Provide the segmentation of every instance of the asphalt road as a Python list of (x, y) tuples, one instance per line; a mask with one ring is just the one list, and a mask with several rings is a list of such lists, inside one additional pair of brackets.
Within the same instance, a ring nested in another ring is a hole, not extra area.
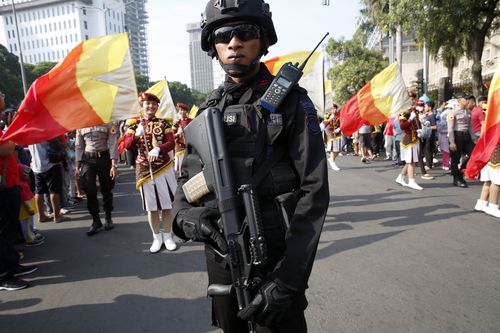
[[(419, 332), (500, 332), (500, 220), (472, 210), (481, 188), (481, 182), (471, 182), (468, 190), (451, 186), (451, 177), (440, 170), (432, 170), (435, 180), (417, 180), (425, 189), (417, 192), (400, 186), (394, 182), (399, 169), (384, 161), (375, 161), (365, 165), (353, 156), (345, 156), (338, 159), (341, 172), (329, 171), (331, 200), (308, 290), (309, 306), (306, 313), (310, 332)], [(85, 233), (91, 221), (83, 203), (71, 213), (72, 220), (61, 224), (45, 223), (39, 226), (46, 238), (46, 243), (39, 247), (25, 249), (24, 264), (37, 264), (40, 270), (26, 277), (32, 287), (20, 291), (0, 293), (0, 332), (212, 332), (221, 332), (210, 326), (210, 300), (206, 298), (206, 279), (202, 245), (186, 242), (174, 253), (149, 254), (151, 235), (134, 186), (133, 170), (121, 168), (122, 173), (115, 189), (115, 229), (89, 238)]]

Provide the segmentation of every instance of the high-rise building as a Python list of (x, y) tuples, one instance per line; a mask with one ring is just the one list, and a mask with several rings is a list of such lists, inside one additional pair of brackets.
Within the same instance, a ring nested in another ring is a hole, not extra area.
[(135, 70), (149, 78), (149, 67), (148, 44), (147, 31), (146, 26), (148, 23), (148, 16), (145, 8), (147, 0), (137, 0), (135, 1), (126, 2), (125, 11), (125, 29), (129, 35), (132, 62)]
[(187, 25), (187, 31), (189, 34), (189, 48), (190, 58), (191, 80), (191, 85), (192, 89), (203, 93), (207, 93), (213, 90), (214, 82), (212, 60), (201, 47), (201, 29), (199, 23), (191, 23)]
[[(21, 46), (24, 62), (34, 64), (46, 61), (56, 62), (65, 57), (70, 50), (80, 43), (91, 38), (104, 35), (125, 32), (125, 9), (130, 5), (145, 1), (138, 1), (126, 2), (119, 0), (15, 0), (16, 16), (13, 15), (11, 0), (0, 0), (0, 43), (6, 47), (11, 52), (19, 56)], [(136, 45), (131, 42), (131, 53), (143, 54), (145, 52), (135, 52)], [(142, 73), (147, 75), (148, 71), (143, 72), (141, 67), (135, 67)], [(147, 56), (147, 39), (144, 34), (144, 38)], [(20, 47), (18, 43), (17, 29), (19, 33)], [(17, 18), (18, 29), (15, 24)], [(146, 69), (148, 64), (146, 60)]]

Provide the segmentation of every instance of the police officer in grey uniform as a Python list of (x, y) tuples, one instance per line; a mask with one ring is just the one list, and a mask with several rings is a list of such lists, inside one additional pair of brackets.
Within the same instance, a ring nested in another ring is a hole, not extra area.
[(77, 130), (75, 147), (77, 166), (77, 177), (79, 177), (81, 185), (87, 197), (87, 208), (92, 217), (93, 221), (91, 226), (87, 233), (88, 236), (95, 235), (103, 226), (99, 216), (99, 205), (97, 197), (97, 190), (96, 177), (99, 177), (100, 188), (103, 199), (103, 205), (105, 213), (105, 230), (110, 230), (114, 227), (111, 214), (113, 209), (113, 195), (112, 190), (114, 186), (114, 182), (118, 174), (117, 165), (118, 158), (117, 141), (118, 137), (116, 124), (111, 123), (103, 125), (90, 127)]
[[(200, 107), (200, 112), (210, 112), (206, 108), (214, 107), (224, 114), (224, 136), (228, 149), (227, 157), (231, 166), (236, 188), (248, 182), (254, 186), (262, 220), (263, 235), (267, 251), (267, 262), (252, 270), (250, 293), (254, 300), (239, 312), (235, 293), (212, 297), (213, 325), (221, 327), (225, 333), (250, 331), (246, 321), (253, 317), (258, 325), (257, 332), (269, 332), (306, 333), (307, 327), (304, 311), (308, 304), (305, 294), (329, 201), (329, 193), (326, 158), (316, 110), (306, 91), (295, 83), (280, 106), (273, 113), (256, 103), (270, 86), (274, 78), (260, 59), (277, 40), (269, 5), (262, 0), (210, 0), (207, 4), (202, 23), (201, 46), (211, 57), (216, 57), (227, 76), (223, 85), (214, 91)], [(220, 253), (227, 249), (222, 231), (217, 221), (225, 207), (219, 207), (214, 194), (210, 193), (190, 203), (181, 187), (203, 168), (198, 153), (189, 147), (183, 163), (172, 212), (175, 218), (172, 230), (182, 239), (206, 242), (205, 252), (209, 285), (231, 285), (230, 265)], [(277, 204), (281, 198), (286, 198), (290, 208), (285, 215)]]
[(459, 169), (459, 165), (462, 155), (467, 155), (466, 159), (463, 164), (465, 166), (470, 155), (471, 155), (475, 145), (475, 137), (471, 121), (471, 114), (467, 107), (468, 102), (467, 100), (468, 96), (462, 93), (457, 96), (459, 105), (458, 107), (450, 111), (447, 118), (448, 135), (450, 146), (450, 150), (451, 160), (450, 167), (453, 178), (453, 185), (464, 188), (469, 187), (465, 181), (462, 173)]

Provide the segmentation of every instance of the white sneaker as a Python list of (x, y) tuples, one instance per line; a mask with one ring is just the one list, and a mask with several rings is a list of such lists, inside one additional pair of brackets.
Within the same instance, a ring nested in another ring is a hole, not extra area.
[(404, 177), (403, 175), (399, 174), (395, 181), (402, 186), (407, 186), (409, 185), (405, 182)]
[(335, 171), (339, 171), (340, 169), (336, 164), (335, 162), (331, 161), (330, 162), (330, 167)]
[(153, 234), (153, 238), (154, 238), (153, 242), (150, 248), (150, 253), (155, 254), (153, 253), (157, 253), (161, 250), (162, 242), (163, 244), (162, 238), (162, 234), (161, 232), (157, 234)]
[(171, 233), (167, 233), (163, 232), (163, 238), (165, 246), (168, 251), (172, 251), (176, 250), (177, 246), (173, 239), (171, 235)]
[(485, 213), (494, 217), (499, 218), (500, 218), (500, 210), (498, 207), (498, 205), (494, 205), (490, 204), (484, 210)]
[(423, 190), (423, 188), (416, 183), (415, 179), (409, 178), (408, 184), (407, 186), (413, 189), (418, 190)]
[(476, 204), (474, 208), (475, 212), (476, 211), (484, 212), (487, 207), (488, 203), (489, 202), (484, 200), (478, 199)]

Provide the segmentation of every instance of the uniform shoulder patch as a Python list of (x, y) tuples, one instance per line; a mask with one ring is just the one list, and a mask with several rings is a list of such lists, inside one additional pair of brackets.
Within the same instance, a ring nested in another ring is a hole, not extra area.
[(455, 116), (451, 113), (447, 116), (447, 120), (453, 121), (455, 118)]
[(112, 124), (111, 126), (110, 124), (110, 128), (109, 130), (110, 134), (115, 135), (117, 132), (117, 126), (116, 124)]
[(306, 113), (308, 128), (309, 132), (312, 134), (317, 134), (321, 132), (317, 115), (317, 112), (313, 103), (310, 98), (306, 95), (305, 95), (300, 98), (299, 102)]

